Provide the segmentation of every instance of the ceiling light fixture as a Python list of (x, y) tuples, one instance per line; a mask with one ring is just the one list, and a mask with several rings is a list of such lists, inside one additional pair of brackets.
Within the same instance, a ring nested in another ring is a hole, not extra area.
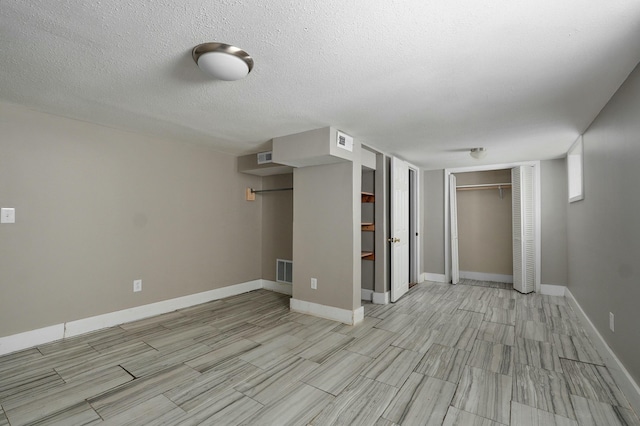
[(479, 148), (472, 148), (470, 151), (470, 156), (474, 158), (475, 159), (481, 159), (485, 157), (487, 153), (487, 152), (486, 148), (482, 147), (477, 147)]
[(192, 57), (202, 71), (218, 79), (228, 81), (234, 81), (244, 78), (253, 68), (254, 62), (250, 55), (242, 49), (223, 43), (212, 42), (201, 44), (195, 47), (192, 52)]

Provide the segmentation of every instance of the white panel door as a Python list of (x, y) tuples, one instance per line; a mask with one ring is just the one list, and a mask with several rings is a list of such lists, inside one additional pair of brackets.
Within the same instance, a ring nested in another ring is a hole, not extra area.
[(459, 281), (459, 264), (458, 241), (457, 210), (457, 204), (456, 179), (455, 175), (451, 174), (449, 176), (449, 183), (450, 215), (451, 243), (451, 270), (452, 284), (457, 284)]
[(397, 158), (393, 157), (391, 160), (391, 180), (390, 184), (391, 198), (390, 215), (391, 227), (390, 225), (391, 234), (389, 240), (391, 246), (390, 250), (391, 258), (391, 292), (390, 296), (391, 302), (395, 302), (408, 291), (409, 287), (409, 169), (407, 163)]
[(533, 167), (529, 166), (519, 166), (512, 169), (512, 200), (513, 240), (513, 267), (514, 289), (522, 293), (529, 293), (534, 291), (535, 287), (535, 243), (534, 220), (534, 208)]

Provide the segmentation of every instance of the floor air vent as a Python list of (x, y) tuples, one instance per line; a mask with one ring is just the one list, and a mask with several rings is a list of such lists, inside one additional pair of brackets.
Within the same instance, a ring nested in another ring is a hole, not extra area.
[(276, 281), (279, 282), (292, 284), (292, 261), (287, 260), (277, 259), (276, 274)]

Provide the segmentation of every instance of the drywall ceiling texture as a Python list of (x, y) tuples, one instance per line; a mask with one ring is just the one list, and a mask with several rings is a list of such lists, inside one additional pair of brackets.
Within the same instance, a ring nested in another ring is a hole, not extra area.
[[(63, 2), (4, 0), (0, 12), (0, 100), (51, 113), (171, 139), (206, 143), (233, 154), (249, 152), (271, 138), (331, 125), (364, 142), (428, 169), (479, 164), (468, 156), (468, 148), (485, 145), (490, 151), (481, 164), (559, 157), (589, 124), (640, 60), (640, 3), (636, 0), (565, 1), (539, 0), (477, 2), (465, 1), (440, 2), (372, 0), (365, 5), (337, 0), (288, 2), (239, 0), (218, 2), (153, 0), (88, 2), (73, 0)], [(255, 68), (246, 79), (235, 82), (214, 81), (196, 67), (190, 52), (195, 45), (212, 41), (234, 44), (248, 51), (255, 59)]]

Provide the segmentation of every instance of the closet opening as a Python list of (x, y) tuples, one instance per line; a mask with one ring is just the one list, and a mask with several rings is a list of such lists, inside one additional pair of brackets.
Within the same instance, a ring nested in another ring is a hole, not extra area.
[(513, 284), (513, 238), (512, 213), (511, 168), (498, 170), (455, 173), (456, 181), (458, 240), (459, 264), (459, 279), (495, 282), (507, 284)]
[[(471, 279), (504, 283), (513, 283), (513, 288), (523, 293), (540, 292), (540, 184), (539, 161), (452, 169), (445, 169), (445, 282), (456, 284), (461, 279)], [(510, 196), (511, 204), (502, 202)], [(511, 242), (511, 250), (507, 248)]]

